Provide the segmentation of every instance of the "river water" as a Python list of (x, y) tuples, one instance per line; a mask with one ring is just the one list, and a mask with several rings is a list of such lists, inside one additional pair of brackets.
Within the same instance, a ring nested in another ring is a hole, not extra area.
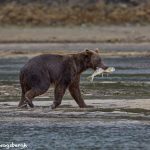
[[(51, 116), (47, 117), (40, 116), (41, 112), (36, 113), (32, 116), (28, 115), (35, 110), (26, 111), (24, 115), (18, 113), (14, 107), (9, 102), (17, 102), (20, 98), (20, 88), (18, 78), (20, 68), (28, 61), (28, 57), (22, 56), (24, 57), (13, 57), (9, 58), (5, 57), (0, 59), (0, 101), (9, 103), (6, 105), (0, 105), (1, 109), (0, 122), (0, 144), (8, 144), (12, 142), (17, 143), (26, 143), (28, 147), (24, 149), (41, 150), (107, 150), (150, 150), (150, 119), (143, 119), (150, 116), (150, 112), (147, 108), (148, 113), (144, 114), (144, 117), (141, 117), (142, 112), (139, 111), (136, 118), (131, 118), (127, 112), (127, 117), (123, 117), (115, 118), (115, 116), (112, 112), (110, 119), (108, 116), (105, 120), (106, 114), (110, 112), (105, 111), (105, 112), (98, 110), (95, 112), (104, 113), (104, 118), (93, 116), (94, 111), (89, 112), (89, 116), (86, 118), (86, 114), (82, 117), (78, 117), (77, 113), (81, 114), (83, 113), (77, 111), (74, 116), (70, 117), (66, 116), (62, 118), (54, 111), (56, 114), (56, 118)], [(88, 104), (88, 99), (92, 100), (99, 99), (118, 99), (128, 100), (132, 99), (149, 99), (150, 93), (149, 91), (150, 87), (150, 61), (149, 56), (140, 56), (136, 57), (132, 56), (128, 57), (106, 57), (103, 58), (104, 63), (108, 65), (116, 68), (116, 71), (111, 75), (107, 77), (96, 77), (93, 84), (86, 78), (92, 73), (92, 69), (83, 73), (81, 77), (81, 87), (82, 93)], [(150, 49), (148, 45), (138, 45), (109, 46), (103, 45), (103, 48), (107, 51), (122, 51), (124, 46), (124, 51), (149, 51)], [(24, 48), (19, 45), (13, 45), (13, 49), (10, 45), (3, 44), (5, 45), (0, 45), (0, 49), (12, 51), (10, 50), (19, 49), (25, 51), (33, 48), (36, 52), (36, 45), (24, 44)], [(53, 49), (54, 45), (53, 43), (49, 49), (64, 50), (70, 50), (75, 48), (79, 49), (83, 49), (83, 44), (66, 44), (61, 43)], [(49, 100), (50, 95), (52, 92), (50, 91), (47, 95), (36, 99), (38, 101)], [(68, 92), (64, 97), (64, 101), (71, 98)], [(88, 43), (86, 46), (93, 48), (94, 44)], [(66, 111), (68, 106), (64, 106)], [(45, 45), (47, 49), (49, 45)], [(99, 47), (98, 43), (95, 47)], [(2, 106), (7, 108), (2, 108)], [(36, 109), (41, 109), (37, 107)]]
[(27, 149), (38, 150), (43, 150), (41, 149), (50, 150), (93, 150), (91, 149), (98, 150), (102, 150), (100, 149), (107, 150), (148, 150), (150, 146), (149, 140), (150, 136), (150, 131), (149, 122), (134, 121), (124, 120), (110, 120), (88, 121), (72, 121), (64, 120), (63, 122), (55, 121), (51, 121), (47, 119), (47, 120), (36, 121), (32, 120), (28, 121), (27, 120), (23, 121), (23, 120), (12, 122), (1, 122), (2, 126), (0, 127), (1, 133), (1, 143), (7, 143), (7, 144), (12, 142), (17, 143), (26, 143), (28, 147)]

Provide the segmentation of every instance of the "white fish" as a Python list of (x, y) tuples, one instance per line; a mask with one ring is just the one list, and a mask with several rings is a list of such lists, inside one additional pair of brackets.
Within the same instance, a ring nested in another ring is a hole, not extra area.
[(109, 67), (105, 70), (103, 71), (106, 73), (111, 73), (115, 71), (115, 68), (113, 67)]
[(92, 79), (89, 81), (93, 82), (94, 77), (98, 75), (103, 73), (105, 71), (101, 68), (97, 68), (95, 72), (91, 75), (92, 76), (87, 77)]
[(108, 73), (109, 74), (115, 71), (115, 68), (113, 67), (109, 67), (105, 70), (104, 71), (103, 73), (106, 73), (108, 77)]
[(107, 75), (115, 71), (115, 68), (113, 67), (109, 67), (105, 70), (101, 68), (97, 68), (95, 72), (91, 75), (92, 76), (87, 77), (92, 79), (89, 81), (93, 82), (95, 76), (102, 74), (102, 78), (103, 76), (103, 74), (106, 73)]

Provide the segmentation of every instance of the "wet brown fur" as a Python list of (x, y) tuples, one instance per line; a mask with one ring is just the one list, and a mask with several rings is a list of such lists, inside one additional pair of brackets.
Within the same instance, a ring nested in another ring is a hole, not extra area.
[(96, 67), (100, 67), (104, 69), (108, 68), (107, 67), (103, 65), (99, 53), (96, 51), (90, 50), (86, 50), (80, 53), (64, 55), (52, 54), (44, 54), (33, 58), (21, 69), (20, 74), (20, 82), (22, 90), (22, 96), (20, 101), (18, 107), (26, 107), (28, 103), (29, 107), (34, 107), (32, 100), (35, 97), (40, 95), (44, 93), (49, 89), (50, 85), (54, 84), (55, 88), (54, 95), (55, 98), (51, 107), (54, 109), (55, 108), (60, 105), (64, 94), (67, 88), (69, 89), (70, 93), (79, 106), (79, 107), (83, 108), (87, 106), (86, 105), (81, 95), (80, 88), (79, 89), (80, 75), (81, 73), (89, 68), (96, 69)]

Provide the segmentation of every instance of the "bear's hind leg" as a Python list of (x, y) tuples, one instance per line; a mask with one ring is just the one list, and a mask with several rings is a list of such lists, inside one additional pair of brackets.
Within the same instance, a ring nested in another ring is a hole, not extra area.
[(25, 86), (24, 86), (22, 82), (21, 83), (21, 88), (22, 92), (20, 101), (18, 105), (18, 108), (27, 108), (27, 102), (26, 104), (25, 94), (27, 90)]
[(26, 92), (25, 97), (25, 99), (29, 106), (32, 108), (34, 107), (34, 104), (32, 103), (32, 99), (37, 96), (44, 94), (47, 90), (43, 90), (35, 88), (34, 88), (30, 89), (30, 90)]
[(23, 92), (21, 98), (21, 99), (18, 105), (18, 108), (27, 108), (27, 103), (25, 101), (25, 96)]
[(36, 95), (36, 93), (37, 93), (35, 89), (30, 89), (32, 90), (27, 91), (25, 95), (25, 100), (28, 105), (32, 108), (34, 107), (34, 103), (33, 105), (32, 100)]

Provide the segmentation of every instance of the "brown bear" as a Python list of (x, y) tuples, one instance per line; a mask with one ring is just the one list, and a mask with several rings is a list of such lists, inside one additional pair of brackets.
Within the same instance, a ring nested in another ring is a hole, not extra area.
[(35, 97), (40, 95), (44, 93), (49, 89), (50, 85), (54, 84), (55, 88), (54, 93), (54, 99), (53, 103), (51, 106), (52, 110), (53, 109), (60, 105), (64, 94), (67, 88), (69, 89), (71, 95), (79, 106), (81, 108), (87, 107), (81, 95), (80, 88), (79, 89), (80, 76), (82, 72), (90, 68), (94, 69), (94, 70), (98, 67), (103, 68), (101, 69), (105, 69), (109, 68), (107, 67), (103, 64), (99, 53), (98, 50), (89, 50), (87, 49), (83, 51), (78, 53), (62, 55), (56, 54), (45, 54), (37, 56), (29, 60), (21, 70), (20, 73), (20, 82), (22, 90), (22, 96), (20, 101), (18, 107), (27, 107), (27, 103), (30, 107), (34, 107), (32, 100)]

